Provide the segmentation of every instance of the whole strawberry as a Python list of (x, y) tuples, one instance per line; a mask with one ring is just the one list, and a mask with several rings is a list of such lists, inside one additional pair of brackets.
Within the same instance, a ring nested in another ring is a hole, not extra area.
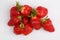
[(21, 34), (23, 34), (24, 28), (23, 24), (16, 24), (14, 28), (14, 33), (18, 35)]
[(17, 11), (17, 6), (13, 6), (15, 7), (12, 7), (10, 11), (10, 16), (12, 20), (13, 18), (19, 16), (20, 14), (21, 13)]
[(41, 28), (41, 20), (37, 17), (32, 17), (30, 21), (31, 26), (37, 30)]
[(24, 30), (23, 34), (26, 35), (30, 34), (31, 33), (33, 29), (30, 25), (31, 24), (27, 24), (24, 26)]
[(8, 25), (11, 26), (12, 26), (16, 24), (21, 22), (21, 16), (17, 16), (19, 17), (14, 17), (14, 18), (9, 20)]
[(49, 18), (45, 18), (45, 21), (43, 23), (43, 28), (48, 31), (50, 32), (54, 32), (55, 30), (51, 20)]
[(20, 11), (22, 7), (23, 6), (19, 5), (19, 2), (16, 2), (16, 6), (12, 7), (10, 10), (10, 16), (13, 20), (14, 17), (21, 16), (21, 11)]
[(37, 13), (35, 9), (32, 9), (31, 15), (29, 16), (31, 16), (30, 19), (30, 25), (37, 30), (41, 28), (41, 21), (39, 17), (37, 17)]
[(21, 22), (19, 18), (14, 18), (12, 19), (14, 24), (19, 23)]
[(43, 6), (38, 6), (36, 9), (37, 15), (40, 19), (41, 18), (45, 17), (48, 13), (48, 12), (47, 8), (41, 7)]
[(29, 16), (30, 12), (31, 14), (32, 8), (30, 6), (26, 5), (25, 5), (21, 8), (21, 12), (23, 16)]
[(25, 25), (29, 23), (29, 19), (26, 17), (22, 19), (22, 20)]
[(12, 20), (10, 19), (8, 23), (9, 26), (13, 26), (14, 24)]

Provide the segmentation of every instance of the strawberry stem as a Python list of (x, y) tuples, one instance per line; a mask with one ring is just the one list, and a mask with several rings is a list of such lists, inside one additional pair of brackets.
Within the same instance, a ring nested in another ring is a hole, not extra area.
[(47, 15), (46, 17), (42, 19), (41, 18), (42, 24), (48, 20), (49, 19)]
[(20, 25), (21, 30), (23, 27), (24, 29), (24, 24), (22, 22)]
[(19, 18), (17, 19), (22, 20), (22, 17), (20, 16), (17, 17)]
[(20, 11), (22, 7), (23, 6), (19, 5), (19, 2), (16, 2), (17, 10), (18, 11)]
[(33, 8), (30, 16), (33, 17), (37, 15), (35, 8), (34, 10)]
[(16, 2), (16, 6), (19, 6), (19, 2)]

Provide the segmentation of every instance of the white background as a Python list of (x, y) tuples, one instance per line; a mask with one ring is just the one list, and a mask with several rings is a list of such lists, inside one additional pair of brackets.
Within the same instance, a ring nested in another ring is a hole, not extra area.
[(40, 5), (41, 6), (43, 6), (47, 8), (49, 12), (48, 13), (49, 18), (51, 19), (55, 28), (55, 32), (51, 33), (46, 31), (42, 28), (39, 30), (38, 31), (34, 30), (33, 31), (32, 33), (26, 36), (22, 35), (15, 35), (13, 32), (13, 28), (8, 26), (7, 23), (9, 19), (9, 12), (11, 7), (15, 5), (15, 2), (18, 0), (0, 0), (0, 40), (60, 40), (60, 0), (19, 0), (20, 4), (25, 5), (23, 4), (27, 4), (35, 8)]

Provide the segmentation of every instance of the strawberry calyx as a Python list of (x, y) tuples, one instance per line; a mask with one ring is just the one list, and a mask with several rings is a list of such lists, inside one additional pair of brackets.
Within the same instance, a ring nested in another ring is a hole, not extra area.
[(22, 17), (20, 16), (17, 17), (19, 18), (17, 19), (22, 20)]
[(24, 28), (24, 24), (22, 22), (19, 27), (20, 27), (20, 29)]
[(44, 23), (45, 22), (49, 19), (47, 15), (45, 18), (41, 19), (42, 23), (43, 25)]
[(22, 5), (19, 5), (19, 2), (16, 2), (17, 10), (17, 11), (21, 11)]
[(22, 17), (20, 16), (18, 16), (19, 21), (20, 19), (20, 23), (19, 27), (20, 29), (24, 28), (24, 24), (22, 22)]
[(38, 14), (37, 13), (35, 9), (32, 9), (32, 11), (30, 15), (30, 17), (34, 17)]

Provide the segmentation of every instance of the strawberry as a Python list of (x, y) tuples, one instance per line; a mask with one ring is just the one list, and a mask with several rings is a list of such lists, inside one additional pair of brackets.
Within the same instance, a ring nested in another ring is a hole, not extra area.
[(21, 16), (21, 11), (20, 11), (22, 7), (23, 6), (19, 5), (19, 2), (16, 2), (16, 6), (12, 7), (10, 11), (10, 15), (13, 20), (14, 17)]
[(16, 25), (15, 25), (14, 29), (14, 33), (18, 35), (21, 34), (23, 34), (24, 29), (23, 24), (19, 24), (21, 25), (18, 24)]
[(19, 23), (20, 23), (20, 19), (16, 18), (14, 18), (12, 19), (14, 24)]
[(21, 14), (25, 16), (29, 16), (29, 15), (32, 10), (33, 9), (29, 6), (28, 5), (24, 5), (21, 9)]
[(17, 11), (17, 7), (15, 6), (11, 8), (10, 13), (11, 18), (12, 18), (16, 17), (20, 15), (20, 12)]
[(18, 16), (18, 17), (12, 19), (14, 24), (19, 23), (20, 23), (22, 18), (20, 17), (22, 16)]
[(14, 24), (12, 20), (10, 19), (8, 23), (9, 26), (13, 26)]
[(37, 17), (32, 17), (30, 21), (31, 26), (37, 30), (41, 28), (41, 20)]
[(28, 24), (29, 20), (29, 19), (25, 17), (26, 18), (22, 18), (24, 19), (22, 20), (24, 24)]
[(41, 7), (43, 6), (38, 6), (36, 9), (37, 15), (40, 19), (41, 18), (45, 17), (48, 13), (48, 12), (47, 8)]
[(32, 32), (33, 29), (32, 28), (29, 24), (27, 24), (24, 26), (24, 30), (23, 34), (26, 35), (27, 35)]
[[(48, 31), (50, 32), (54, 32), (55, 30), (51, 20), (49, 18), (45, 18), (45, 21), (43, 23), (43, 28)], [(44, 19), (43, 18), (43, 20), (44, 20)]]
[(21, 16), (17, 16), (19, 17), (14, 17), (14, 18), (9, 20), (8, 25), (11, 26), (12, 26), (16, 24), (21, 22)]

